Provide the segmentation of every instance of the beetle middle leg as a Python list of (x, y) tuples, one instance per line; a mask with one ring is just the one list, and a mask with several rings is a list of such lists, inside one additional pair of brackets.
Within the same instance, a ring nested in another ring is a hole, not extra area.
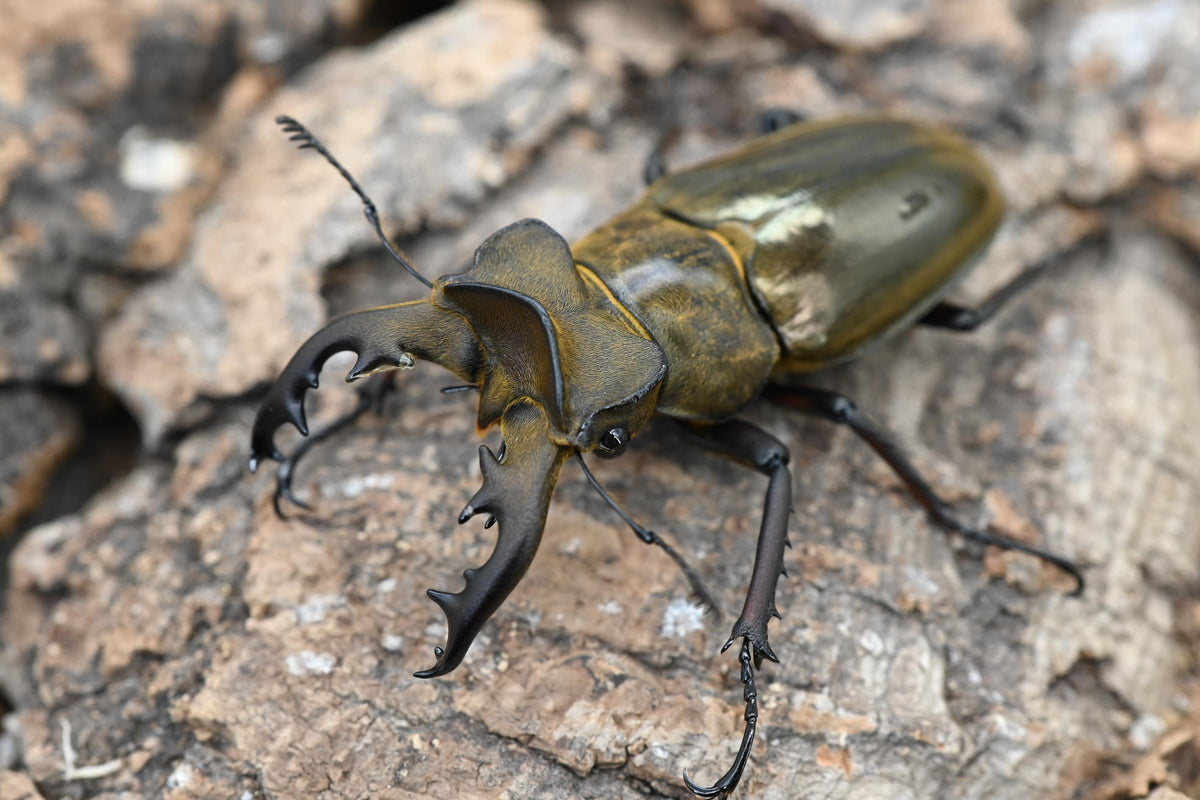
[(741, 777), (753, 745), (757, 723), (757, 696), (753, 670), (760, 668), (763, 659), (780, 662), (768, 643), (767, 626), (772, 617), (780, 618), (775, 602), (776, 585), (781, 575), (787, 575), (783, 563), (784, 549), (788, 546), (787, 529), (791, 508), (792, 477), (788, 465), (790, 454), (784, 445), (768, 433), (746, 422), (732, 420), (712, 426), (682, 425), (689, 438), (707, 450), (728, 457), (741, 464), (756, 469), (769, 477), (753, 570), (743, 609), (721, 651), (727, 650), (738, 638), (742, 639), (740, 658), (746, 708), (743, 738), (732, 767), (711, 787), (701, 787), (684, 775), (685, 783), (694, 794), (703, 797), (724, 797), (733, 791)]
[(978, 530), (964, 523), (955, 516), (949, 503), (938, 495), (901, 449), (890, 432), (880, 426), (859, 410), (853, 401), (841, 394), (813, 387), (797, 386), (768, 386), (763, 397), (799, 412), (847, 426), (888, 464), (905, 485), (909, 492), (927, 511), (935, 523), (945, 530), (955, 532), (972, 541), (1027, 553), (1051, 564), (1070, 575), (1076, 582), (1075, 595), (1083, 591), (1085, 580), (1078, 566), (1066, 558), (1008, 537)]

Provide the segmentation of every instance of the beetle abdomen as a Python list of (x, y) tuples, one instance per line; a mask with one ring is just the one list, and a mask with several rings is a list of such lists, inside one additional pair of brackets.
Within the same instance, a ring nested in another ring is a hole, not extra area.
[(778, 371), (801, 371), (819, 368), (857, 355), (864, 347), (901, 329), (937, 302), (955, 276), (972, 264), (990, 241), (1003, 216), (1003, 200), (988, 167), (964, 140), (943, 128), (896, 120), (868, 119), (800, 124), (763, 138), (734, 153), (663, 178), (648, 189), (648, 200), (668, 215), (708, 229), (728, 240), (744, 260), (750, 287), (785, 348)]

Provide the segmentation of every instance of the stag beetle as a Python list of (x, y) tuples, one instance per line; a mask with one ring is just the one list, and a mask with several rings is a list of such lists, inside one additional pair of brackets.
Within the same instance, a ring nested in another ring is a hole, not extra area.
[[(975, 262), (991, 240), (1005, 212), (1002, 197), (987, 166), (965, 141), (942, 127), (884, 118), (806, 122), (782, 127), (708, 163), (665, 175), (659, 149), (647, 164), (648, 187), (641, 201), (571, 246), (544, 222), (526, 218), (493, 234), (479, 247), (468, 270), (429, 282), (401, 256), (383, 233), (375, 206), (357, 182), (308, 130), (288, 116), (277, 119), (292, 140), (325, 156), (360, 196), (369, 222), (394, 258), (432, 291), (429, 298), (350, 313), (334, 319), (304, 343), (267, 392), (253, 425), (250, 469), (268, 458), (281, 462), (275, 497), (291, 499), (291, 471), (304, 446), (288, 459), (274, 445), (275, 430), (287, 421), (307, 436), (303, 399), (329, 356), (346, 349), (358, 354), (347, 381), (432, 360), (479, 392), (478, 428), (499, 427), (503, 440), (497, 453), (479, 448), (483, 485), (458, 516), (460, 524), (481, 512), (500, 527), (494, 551), (482, 567), (467, 570), (461, 592), (427, 591), (449, 622), (446, 646), (435, 648), (436, 664), (415, 674), (422, 679), (445, 675), (461, 663), (475, 636), (523, 577), (538, 548), (553, 488), (566, 459), (575, 455), (589, 481), (644, 541), (662, 547), (680, 566), (701, 600), (716, 608), (694, 571), (661, 537), (631, 519), (588, 472), (582, 454), (617, 457), (654, 413), (676, 420), (697, 445), (757, 470), (769, 478), (753, 570), (744, 605), (722, 652), (739, 639), (746, 727), (734, 764), (713, 786), (701, 787), (684, 775), (689, 790), (702, 797), (728, 796), (740, 780), (754, 741), (758, 715), (755, 674), (764, 659), (779, 662), (767, 639), (785, 552), (792, 486), (788, 451), (778, 439), (735, 416), (757, 396), (847, 426), (887, 461), (938, 525), (975, 541), (1034, 554), (1072, 575), (1081, 591), (1083, 576), (1072, 562), (1024, 543), (974, 529), (958, 519), (885, 432), (843, 395), (777, 381), (851, 358), (916, 322), (966, 332), (987, 319), (1046, 265), (1031, 267), (975, 309), (940, 301), (953, 279)], [(363, 411), (359, 409), (305, 442), (305, 446)]]

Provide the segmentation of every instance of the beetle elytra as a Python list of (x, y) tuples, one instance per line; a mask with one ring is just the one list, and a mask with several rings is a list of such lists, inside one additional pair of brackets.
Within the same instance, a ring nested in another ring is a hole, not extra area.
[(779, 661), (767, 638), (785, 553), (792, 488), (788, 451), (779, 440), (735, 415), (762, 394), (798, 411), (847, 425), (888, 462), (938, 525), (977, 541), (1032, 553), (1070, 573), (1082, 588), (1082, 576), (1072, 562), (1020, 542), (976, 530), (959, 521), (883, 430), (840, 394), (779, 383), (779, 377), (809, 371), (857, 356), (864, 348), (918, 322), (958, 330), (974, 329), (1038, 271), (1026, 271), (977, 310), (941, 302), (949, 284), (982, 254), (1003, 217), (1003, 201), (988, 168), (965, 140), (939, 127), (881, 118), (800, 123), (765, 135), (726, 156), (653, 180), (641, 201), (571, 246), (545, 223), (527, 218), (502, 229), (481, 244), (468, 270), (429, 282), (405, 261), (382, 233), (375, 206), (337, 160), (299, 123), (282, 116), (278, 120), (301, 146), (317, 150), (339, 170), (363, 200), (368, 218), (392, 255), (430, 289), (430, 298), (365, 310), (335, 318), (303, 344), (265, 396), (252, 429), (251, 470), (268, 457), (282, 462), (276, 498), (292, 499), (289, 478), (298, 453), (286, 459), (273, 444), (276, 428), (288, 421), (307, 435), (303, 401), (327, 358), (342, 350), (358, 354), (348, 380), (432, 360), (478, 391), (478, 427), (500, 426), (500, 451), (479, 448), (483, 485), (457, 517), (461, 523), (482, 512), (500, 525), (495, 549), (483, 566), (465, 571), (466, 586), (459, 592), (427, 591), (448, 619), (448, 640), (418, 677), (442, 676), (459, 666), (476, 635), (525, 574), (538, 548), (552, 492), (564, 463), (574, 455), (588, 479), (645, 542), (660, 546), (680, 564), (694, 589), (712, 605), (697, 576), (664, 540), (626, 515), (588, 472), (582, 455), (618, 456), (654, 413), (678, 421), (691, 440), (768, 476), (756, 556), (745, 602), (724, 649), (739, 641), (746, 725), (734, 765), (711, 786), (686, 785), (700, 797), (726, 796), (735, 788), (749, 759), (758, 720), (755, 674), (763, 660)]

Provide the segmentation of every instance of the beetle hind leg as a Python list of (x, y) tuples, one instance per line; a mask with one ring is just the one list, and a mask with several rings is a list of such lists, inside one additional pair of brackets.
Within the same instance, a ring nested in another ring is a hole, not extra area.
[(935, 523), (945, 530), (954, 532), (972, 541), (1026, 553), (1051, 564), (1071, 577), (1077, 583), (1073, 595), (1081, 594), (1086, 582), (1079, 567), (1069, 559), (1009, 537), (978, 530), (957, 519), (950, 504), (938, 495), (895, 442), (893, 436), (857, 409), (853, 401), (840, 394), (812, 387), (794, 386), (771, 386), (764, 392), (764, 396), (785, 407), (849, 427), (888, 464), (904, 484), (909, 492), (926, 510)]
[(917, 324), (957, 332), (971, 332), (989, 321), (1013, 299), (1044, 275), (1053, 264), (1062, 260), (1072, 253), (1103, 240), (1103, 233), (1093, 232), (1073, 243), (1063, 252), (1052, 254), (1029, 266), (974, 307), (960, 305), (946, 301), (939, 302), (917, 320)]

